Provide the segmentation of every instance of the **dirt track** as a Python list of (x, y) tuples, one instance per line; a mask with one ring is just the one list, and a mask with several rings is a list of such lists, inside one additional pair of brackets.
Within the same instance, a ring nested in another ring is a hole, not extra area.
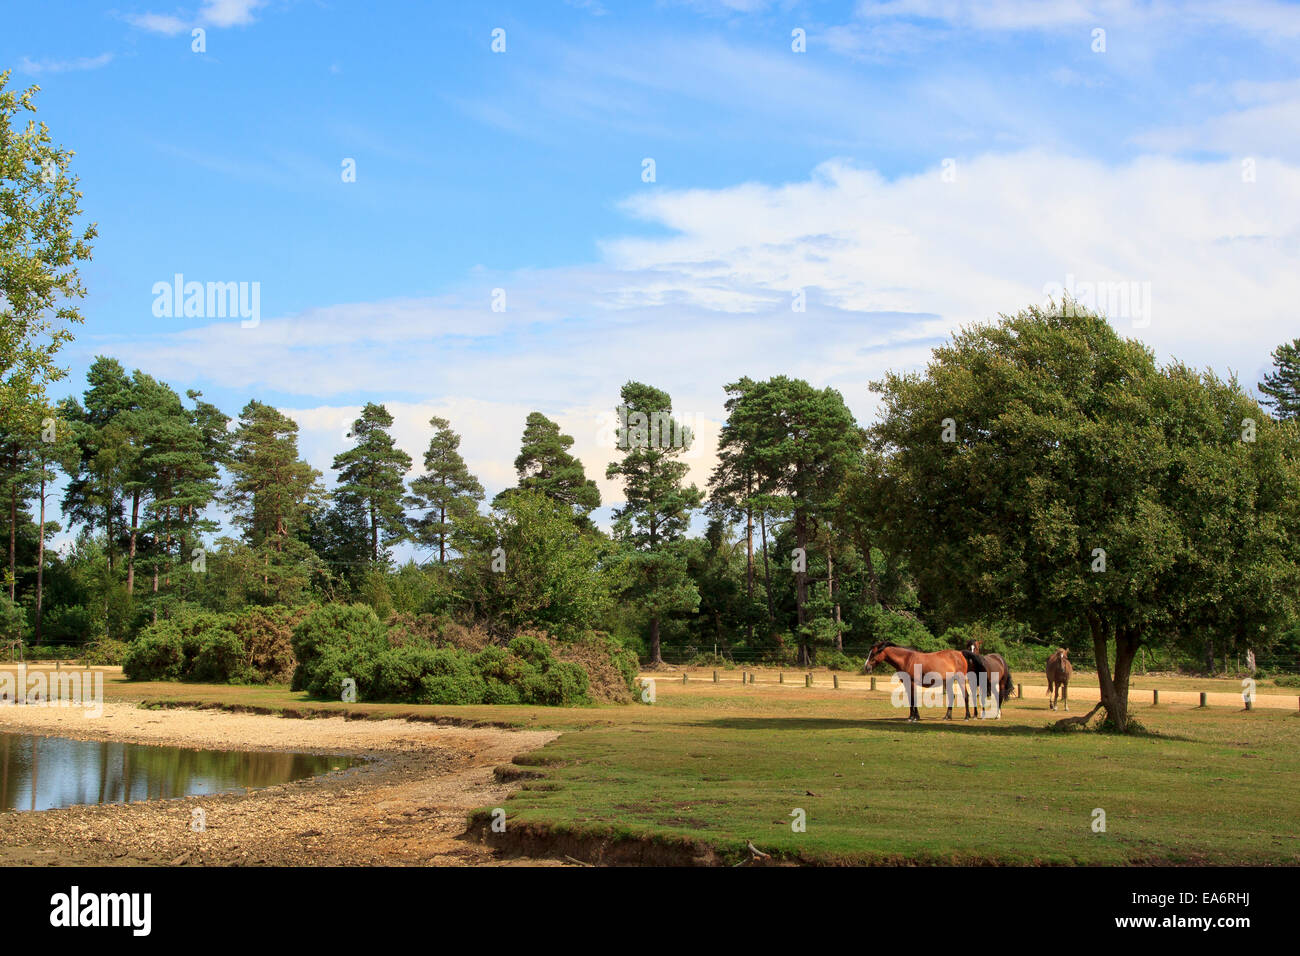
[[(302, 720), (204, 710), (149, 711), (128, 704), (108, 703), (101, 718), (89, 719), (73, 708), (0, 708), (0, 730), (82, 738), (215, 749), (316, 751), (370, 757), (366, 764), (341, 772), (248, 793), (43, 811), (0, 813), (0, 865), (169, 865), (196, 864), (219, 865), (525, 865), (551, 862), (498, 858), (487, 846), (462, 838), (470, 809), (499, 805), (514, 787), (495, 780), (492, 769), (553, 739), (554, 732), (449, 727), (397, 720), (347, 721), (341, 718)], [(191, 830), (192, 809), (202, 806), (207, 830), (197, 833)]]

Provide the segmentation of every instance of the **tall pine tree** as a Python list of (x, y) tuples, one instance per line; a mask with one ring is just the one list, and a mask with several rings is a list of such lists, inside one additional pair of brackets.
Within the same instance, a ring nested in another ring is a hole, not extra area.
[(413, 521), (413, 533), (417, 542), (426, 547), (438, 549), (439, 564), (446, 564), (452, 532), (463, 519), (476, 513), (478, 503), (484, 498), (484, 488), (469, 471), (459, 451), (460, 436), (452, 431), (448, 419), (432, 416), (429, 422), (435, 430), (424, 458), (425, 474), (411, 481), (410, 507), (425, 512)]
[(335, 457), (332, 467), (339, 472), (339, 484), (334, 493), (335, 499), (356, 502), (364, 508), (367, 520), (370, 561), (377, 563), (388, 546), (407, 538), (409, 531), (404, 511), (405, 477), (412, 464), (410, 456), (396, 446), (388, 431), (394, 419), (383, 405), (368, 402), (351, 428), (350, 436), (357, 444)]
[(689, 467), (678, 458), (689, 446), (692, 435), (672, 418), (671, 399), (667, 393), (642, 383), (628, 382), (621, 390), (620, 418), (629, 424), (620, 431), (617, 446), (624, 456), (607, 467), (607, 477), (623, 479), (625, 504), (614, 512), (614, 538), (624, 547), (631, 574), (628, 594), (648, 614), (650, 667), (661, 665), (661, 622), (666, 615), (694, 612), (699, 606), (700, 594), (688, 574), (686, 553), (681, 545), (689, 527), (691, 512), (701, 506), (703, 495), (694, 485), (682, 484)]
[(1300, 339), (1295, 339), (1290, 343), (1284, 344), (1275, 349), (1272, 354), (1274, 368), (1257, 387), (1265, 397), (1261, 403), (1273, 409), (1274, 416), (1282, 421), (1300, 417)]
[[(520, 451), (514, 463), (518, 478), (517, 489), (538, 491), (555, 501), (568, 507), (582, 526), (589, 526), (589, 512), (600, 506), (601, 498), (594, 480), (587, 478), (581, 462), (569, 452), (575, 440), (561, 432), (559, 425), (539, 412), (532, 412), (527, 418)], [(507, 489), (493, 501), (494, 508), (499, 506), (504, 496), (515, 489)]]

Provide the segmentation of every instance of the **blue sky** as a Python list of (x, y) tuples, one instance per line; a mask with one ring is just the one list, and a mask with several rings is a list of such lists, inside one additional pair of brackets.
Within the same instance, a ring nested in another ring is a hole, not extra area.
[[(1117, 327), (1171, 356), (1257, 380), (1274, 345), (1300, 334), (1292, 306), (1300, 292), (1300, 5), (1262, 0), (1227, 3), (903, 0), (882, 3), (710, 2), (441, 3), (250, 0), (94, 3), (6, 4), (0, 59), (15, 85), (41, 84), (40, 116), (75, 156), (87, 216), (100, 224), (93, 262), (85, 268), (87, 321), (66, 356), (75, 392), (93, 355), (107, 352), (183, 388), (197, 387), (232, 414), (254, 395), (289, 410), (302, 424), (304, 453), (325, 471), (361, 401), (389, 402), (401, 442), (419, 459), (431, 413), (450, 416), (490, 493), (507, 483), (525, 414), (540, 408), (570, 430), (590, 474), (603, 478), (610, 411), (621, 383), (636, 378), (667, 388), (703, 438), (692, 462), (697, 481), (706, 477), (727, 380), (786, 372), (840, 388), (864, 421), (875, 408), (866, 382), (888, 368), (914, 367), (956, 326), (1026, 306), (1069, 278), (1149, 289), (1149, 315), (1112, 315)], [(152, 286), (178, 273), (190, 280), (259, 283), (261, 323), (154, 316)], [(506, 312), (491, 311), (492, 289), (506, 290)], [(192, 52), (192, 29), (205, 29), (206, 52)], [(490, 49), (496, 28), (505, 31), (505, 53)], [(356, 182), (341, 177), (344, 160), (356, 160)], [(655, 182), (642, 181), (644, 159), (655, 160)], [(805, 33), (806, 52), (792, 50), (793, 30)], [(807, 311), (790, 308), (802, 289)]]

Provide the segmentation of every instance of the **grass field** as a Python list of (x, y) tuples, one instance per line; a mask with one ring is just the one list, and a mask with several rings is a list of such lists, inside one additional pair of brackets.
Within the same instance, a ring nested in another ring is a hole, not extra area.
[[(568, 709), (313, 703), (283, 688), (129, 683), (110, 676), (106, 696), (156, 702), (177, 701), (292, 710), (350, 711), (353, 715), (435, 717), (564, 730), (553, 743), (520, 759), (540, 772), (506, 803), (508, 825), (580, 836), (705, 844), (728, 860), (741, 861), (748, 841), (767, 853), (811, 862), (1300, 864), (1300, 721), (1290, 689), (1273, 690), (1261, 682), (1260, 694), (1287, 695), (1291, 707), (1208, 707), (1134, 699), (1133, 714), (1152, 734), (1127, 737), (1046, 729), (1057, 718), (1038, 695), (1008, 702), (1001, 721), (983, 720), (943, 722), (941, 710), (925, 710), (921, 724), (906, 724), (883, 690), (831, 689), (824, 673), (810, 690), (793, 671), (778, 685), (776, 671), (765, 671), (756, 685), (712, 681), (704, 671), (682, 685), (680, 675), (658, 677), (655, 704)], [(1177, 677), (1167, 682), (1168, 689), (1225, 691), (1212, 682)], [(1106, 811), (1106, 832), (1092, 830), (1095, 808)], [(801, 809), (807, 818), (804, 833), (791, 827)], [(1093, 687), (1076, 674), (1079, 696)], [(1146, 677), (1146, 688), (1162, 686), (1160, 677)]]

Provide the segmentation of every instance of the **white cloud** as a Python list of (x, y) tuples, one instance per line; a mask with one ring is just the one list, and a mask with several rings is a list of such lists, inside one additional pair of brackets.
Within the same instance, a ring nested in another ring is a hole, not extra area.
[(1057, 30), (1087, 26), (1114, 27), (1163, 27), (1173, 29), (1191, 26), (1227, 27), (1259, 35), (1289, 37), (1300, 36), (1300, 8), (1283, 0), (1236, 0), (1230, 4), (1209, 0), (1189, 0), (1185, 2), (1134, 3), (1129, 0), (860, 0), (856, 12), (864, 20), (905, 19), (931, 20), (954, 26), (992, 31)]
[(254, 11), (265, 5), (265, 0), (204, 0), (200, 12), (201, 19), (205, 22), (218, 27), (242, 26), (254, 22)]
[(17, 67), (20, 72), (31, 75), (52, 74), (69, 72), (93, 70), (108, 65), (113, 59), (113, 54), (108, 51), (97, 56), (80, 58), (69, 60), (48, 60), (34, 61), (27, 57), (22, 58)]
[(255, 12), (266, 4), (266, 0), (204, 0), (196, 14), (162, 14), (150, 13), (126, 15), (125, 19), (135, 27), (151, 32), (173, 36), (199, 25), (221, 28), (250, 25), (255, 21)]
[(177, 16), (164, 14), (145, 13), (136, 15), (127, 15), (126, 20), (137, 28), (170, 36), (176, 35), (190, 28), (190, 22)]
[[(429, 414), (444, 414), (465, 437), (465, 455), (490, 487), (507, 486), (525, 414), (538, 409), (562, 422), (592, 477), (602, 478), (608, 457), (608, 416), (622, 384), (632, 378), (664, 388), (701, 433), (691, 477), (706, 481), (727, 383), (743, 375), (788, 374), (840, 389), (859, 419), (869, 421), (876, 406), (867, 384), (886, 370), (918, 367), (933, 344), (961, 325), (1043, 301), (1045, 287), (1068, 281), (1150, 283), (1152, 311), (1146, 328), (1114, 316), (1119, 332), (1145, 340), (1160, 356), (1241, 373), (1250, 384), (1274, 346), (1295, 336), (1292, 303), (1300, 299), (1300, 166), (1261, 158), (1254, 183), (1243, 183), (1237, 161), (1204, 163), (1148, 156), (1118, 166), (1042, 151), (959, 159), (954, 183), (944, 182), (938, 167), (893, 180), (842, 161), (825, 162), (807, 180), (779, 185), (745, 184), (723, 189), (642, 192), (625, 205), (634, 215), (674, 231), (668, 237), (612, 239), (598, 266), (479, 276), (444, 298), (339, 305), (263, 321), (253, 330), (225, 321), (112, 347), (129, 365), (206, 389), (209, 382), (253, 394), (302, 396), (296, 416), (311, 435), (310, 454), (323, 471), (341, 447), (359, 395), (385, 402), (398, 418), (401, 442), (417, 461), (425, 447)], [(492, 287), (507, 289), (508, 312), (494, 314), (488, 305)], [(792, 311), (792, 292), (805, 290), (807, 311)]]

